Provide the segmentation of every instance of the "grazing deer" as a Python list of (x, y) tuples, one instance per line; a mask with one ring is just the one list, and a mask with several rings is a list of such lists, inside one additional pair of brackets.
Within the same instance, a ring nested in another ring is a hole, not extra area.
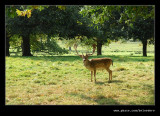
[(109, 81), (112, 80), (112, 72), (109, 68), (112, 63), (112, 67), (113, 66), (113, 62), (112, 59), (108, 58), (102, 58), (88, 59), (88, 57), (94, 54), (96, 47), (95, 43), (93, 46), (93, 50), (92, 54), (87, 54), (86, 52), (86, 55), (83, 55), (83, 52), (82, 55), (79, 55), (77, 50), (77, 46), (78, 45), (74, 44), (74, 48), (76, 52), (83, 60), (84, 66), (91, 71), (91, 80), (92, 82), (93, 71), (94, 73), (94, 78), (96, 83), (96, 70), (99, 69), (104, 69), (108, 71), (109, 75)]

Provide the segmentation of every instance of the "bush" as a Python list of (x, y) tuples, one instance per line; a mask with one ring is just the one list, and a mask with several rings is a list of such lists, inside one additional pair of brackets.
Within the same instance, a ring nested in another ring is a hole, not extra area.
[(65, 50), (65, 48), (61, 48), (56, 42), (56, 41), (52, 39), (50, 42), (45, 44), (45, 45), (48, 50), (48, 52), (53, 52), (57, 54), (61, 54), (68, 53), (68, 50)]

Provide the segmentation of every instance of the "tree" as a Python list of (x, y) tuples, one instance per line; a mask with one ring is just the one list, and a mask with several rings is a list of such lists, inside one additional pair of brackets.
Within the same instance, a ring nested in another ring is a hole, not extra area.
[[(117, 40), (122, 37), (127, 38), (128, 34), (127, 32), (128, 30), (128, 26), (131, 27), (133, 27), (133, 23), (137, 21), (134, 21), (139, 17), (143, 18), (145, 20), (149, 19), (154, 19), (154, 6), (106, 6), (102, 5), (104, 6), (86, 6), (82, 9), (81, 14), (82, 12), (83, 16), (89, 16), (91, 19), (93, 23), (92, 25), (94, 24), (98, 24), (100, 25), (95, 25), (97, 29), (98, 28), (99, 30), (99, 27), (102, 28), (103, 33), (101, 33), (105, 38), (103, 39), (98, 38), (98, 43), (103, 43), (103, 41), (106, 41), (107, 43), (106, 39), (113, 39)], [(100, 45), (97, 44), (97, 52), (100, 52), (96, 54), (99, 55), (101, 54), (101, 49), (100, 49), (102, 45), (98, 44)], [(145, 56), (146, 43), (145, 39), (143, 39), (144, 53)], [(106, 34), (106, 37), (105, 36)]]
[[(17, 17), (15, 14), (13, 16), (14, 17), (9, 17), (10, 15), (7, 15), (6, 27), (9, 29), (12, 34), (12, 35), (16, 34), (22, 37), (23, 42), (22, 44), (22, 48), (23, 56), (32, 56), (30, 49), (30, 37), (31, 35), (44, 33), (51, 34), (55, 34), (55, 31), (57, 31), (56, 27), (57, 27), (60, 25), (56, 26), (55, 19), (56, 21), (56, 19), (55, 15), (52, 15), (52, 12), (54, 12), (55, 13), (59, 9), (55, 6), (52, 7), (52, 11), (50, 12), (51, 8), (46, 7), (47, 11), (47, 15), (44, 15), (43, 14), (44, 12), (42, 13), (38, 10), (32, 9), (32, 17), (31, 14), (31, 10), (27, 10), (29, 11), (29, 16), (26, 9), (28, 8), (32, 8), (32, 6), (26, 6), (12, 7), (8, 6), (6, 12), (7, 10), (6, 14), (9, 13), (12, 15), (14, 13), (11, 13), (8, 11), (15, 11), (15, 9), (18, 11), (16, 11), (18, 15)], [(54, 28), (52, 28), (51, 31), (50, 31), (46, 31), (52, 27), (51, 25), (55, 25)], [(49, 25), (46, 25), (47, 20), (49, 23), (50, 21)], [(43, 9), (45, 8), (40, 6), (38, 8), (43, 8)], [(48, 15), (51, 15), (48, 21), (47, 18), (48, 19), (49, 16)], [(19, 11), (22, 10), (24, 11)], [(58, 14), (57, 12), (56, 14)], [(50, 32), (52, 31), (54, 32)], [(14, 10), (13, 9), (14, 7)], [(19, 9), (21, 10), (18, 10)], [(42, 9), (41, 10), (43, 11)], [(9, 49), (8, 50), (9, 52)]]
[[(107, 44), (105, 43), (109, 44), (111, 41), (112, 40), (116, 40), (120, 38), (123, 34), (124, 30), (121, 29), (126, 25), (123, 23), (119, 24), (120, 14), (123, 10), (123, 9), (118, 10), (116, 9), (109, 9), (111, 8), (115, 8), (111, 6), (85, 6), (81, 11), (82, 14), (86, 17), (91, 18), (89, 19), (93, 22), (89, 25), (92, 25), (96, 30), (94, 36), (95, 37), (97, 38), (95, 40), (97, 44), (97, 55), (102, 55), (102, 45)], [(107, 14), (103, 17), (100, 17), (104, 14)], [(102, 15), (99, 15), (100, 14)]]
[[(5, 7), (6, 25), (6, 53), (7, 51), (6, 55), (9, 56), (9, 43), (10, 39), (9, 38), (15, 34), (19, 34), (18, 32), (14, 33), (16, 32), (11, 29), (14, 29), (13, 24), (11, 21), (14, 20), (14, 18), (18, 18), (16, 17), (21, 16), (25, 17), (30, 18), (33, 10), (38, 9), (39, 11), (44, 10), (42, 9), (49, 7), (47, 6), (39, 6), (33, 5), (35, 6), (29, 5), (24, 5), (26, 6), (22, 5), (23, 6), (9, 5), (11, 6), (7, 6)], [(20, 35), (24, 37), (23, 39), (23, 41), (24, 39), (22, 48), (23, 50), (23, 55), (26, 56), (31, 56), (31, 54), (29, 48), (30, 50), (30, 44), (29, 39), (25, 39), (28, 38), (24, 35)], [(10, 20), (11, 18), (12, 20)]]
[[(54, 25), (56, 25), (56, 23), (53, 24), (53, 22), (56, 18), (56, 17), (54, 18), (54, 15), (50, 14), (53, 12), (57, 12), (56, 14), (58, 13), (57, 11), (63, 10), (66, 8), (63, 6), (53, 6), (53, 11), (50, 12), (51, 7), (49, 8), (49, 12), (48, 10), (46, 16), (48, 17), (41, 16), (43, 14), (39, 11), (43, 11), (43, 10), (48, 8), (49, 6), (33, 6), (29, 5), (23, 6), (16, 6), (12, 5), (10, 6), (6, 6), (6, 28), (10, 31), (6, 34), (11, 33), (12, 35), (16, 34), (22, 37), (23, 42), (22, 43), (22, 48), (23, 56), (32, 56), (30, 49), (30, 36), (35, 34), (39, 34), (44, 33), (42, 34), (48, 33), (46, 34), (50, 34), (52, 33), (50, 32), (54, 30), (49, 31), (46, 31), (52, 26), (48, 25), (46, 26), (44, 22), (46, 21), (43, 19), (48, 19), (46, 18), (51, 17), (50, 19), (54, 19), (52, 20), (49, 21), (51, 22), (50, 24)], [(8, 49), (5, 51), (9, 52), (9, 46), (8, 48), (9, 42), (9, 38), (6, 38), (7, 45), (6, 49)], [(38, 25), (41, 24), (41, 20), (43, 24), (42, 25)], [(55, 30), (52, 34), (54, 34)], [(50, 15), (52, 16), (48, 16), (47, 16), (48, 15)], [(6, 37), (8, 37), (7, 35)], [(44, 28), (45, 27), (47, 28)]]
[(142, 42), (143, 46), (143, 56), (147, 56), (147, 41), (149, 40), (153, 40), (154, 38), (154, 19), (150, 18), (145, 19), (141, 17), (137, 18), (136, 18), (135, 22), (134, 22), (132, 27), (129, 27), (128, 33), (129, 38), (133, 38), (134, 40), (138, 39)]
[(16, 18), (12, 18), (8, 19), (8, 23), (7, 21), (8, 24), (7, 24), (10, 29), (10, 31), (12, 34), (12, 35), (16, 34), (22, 37), (23, 42), (22, 47), (23, 56), (32, 56), (32, 54), (30, 52), (30, 35), (33, 31), (35, 29), (30, 21), (24, 17), (14, 17)]
[[(41, 34), (45, 34), (49, 36), (49, 37), (57, 35), (55, 36), (57, 36), (65, 38), (74, 38), (75, 36), (92, 35), (90, 34), (90, 28), (88, 28), (86, 24), (86, 20), (79, 14), (80, 6), (69, 6), (63, 7), (57, 6), (59, 7), (53, 6), (48, 6), (41, 11), (37, 10), (32, 10), (32, 15), (26, 15), (24, 14), (28, 14), (24, 11), (17, 10), (19, 16), (17, 16), (13, 18), (8, 18), (7, 21), (7, 27), (9, 27), (11, 31), (12, 34), (17, 34), (22, 37), (23, 43), (22, 47), (23, 55), (24, 56), (32, 56), (30, 49), (30, 36), (32, 35)], [(21, 8), (20, 6), (19, 10)]]
[(121, 15), (121, 17), (119, 21), (122, 22), (124, 19), (125, 21), (125, 22), (128, 26), (128, 31), (126, 27), (127, 36), (125, 34), (126, 38), (130, 38), (132, 37), (135, 41), (135, 39), (139, 39), (142, 42), (143, 46), (143, 56), (147, 56), (147, 41), (149, 40), (150, 43), (154, 43), (154, 6), (150, 6), (152, 5), (148, 6), (124, 6), (124, 11)]

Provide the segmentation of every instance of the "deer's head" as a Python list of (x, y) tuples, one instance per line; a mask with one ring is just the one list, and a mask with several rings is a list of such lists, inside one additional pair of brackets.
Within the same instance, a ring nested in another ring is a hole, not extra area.
[(94, 54), (96, 48), (96, 44), (91, 45), (93, 46), (93, 50), (91, 54), (87, 54), (87, 52), (85, 56), (82, 52), (82, 55), (79, 54), (77, 50), (77, 44), (74, 44), (74, 48), (77, 54), (78, 55), (83, 59), (83, 63), (84, 62), (88, 61), (88, 57)]

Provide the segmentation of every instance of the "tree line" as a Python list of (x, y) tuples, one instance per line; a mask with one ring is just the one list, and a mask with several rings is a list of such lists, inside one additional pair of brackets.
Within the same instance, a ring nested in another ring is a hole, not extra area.
[[(31, 52), (31, 48), (40, 49), (44, 46), (48, 49), (55, 51), (57, 47), (58, 51), (64, 52), (66, 51), (61, 49), (56, 43), (53, 38), (57, 37), (62, 40), (79, 40), (86, 45), (97, 44), (97, 55), (102, 55), (102, 47), (104, 44), (108, 44), (113, 41), (117, 41), (122, 38), (127, 40), (132, 38), (135, 40), (140, 40), (143, 45), (143, 56), (147, 56), (147, 44), (150, 43), (154, 44), (154, 6), (104, 6), (106, 5), (98, 6), (92, 6), (88, 5), (80, 6), (34, 6), (28, 5), (14, 6), (6, 6), (5, 11), (6, 15), (6, 56), (10, 56), (9, 49), (11, 41), (14, 45), (20, 37), (22, 41), (21, 45), (22, 51), (22, 56), (32, 56)], [(42, 46), (41, 44), (45, 37), (45, 44)], [(14, 37), (18, 37), (15, 39), (10, 39)]]

